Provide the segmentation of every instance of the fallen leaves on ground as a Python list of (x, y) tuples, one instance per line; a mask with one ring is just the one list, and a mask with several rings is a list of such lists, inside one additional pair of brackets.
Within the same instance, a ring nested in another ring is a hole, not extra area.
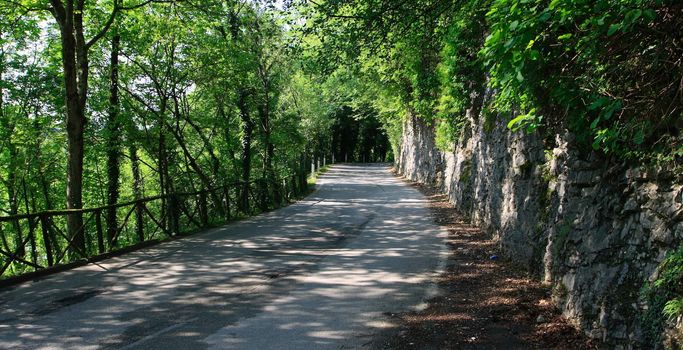
[(450, 253), (447, 269), (438, 282), (442, 293), (429, 301), (428, 307), (418, 312), (410, 312), (394, 315), (399, 321), (400, 327), (395, 336), (381, 347), (397, 349), (596, 349), (599, 345), (587, 338), (567, 321), (553, 305), (549, 288), (528, 275), (526, 271), (499, 257), (498, 243), (481, 230), (469, 224), (448, 201), (446, 197), (429, 187), (412, 184), (428, 197), (430, 210), (435, 222), (448, 230)]

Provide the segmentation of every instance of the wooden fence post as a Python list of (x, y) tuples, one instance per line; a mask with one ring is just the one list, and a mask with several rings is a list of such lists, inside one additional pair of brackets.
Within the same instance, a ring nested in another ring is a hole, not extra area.
[(282, 186), (280, 183), (276, 178), (272, 178), (271, 181), (266, 181), (269, 183), (273, 186), (273, 199), (274, 207), (280, 207), (282, 204), (283, 193), (282, 192), (284, 189), (284, 179)]
[(225, 216), (226, 221), (230, 221), (231, 217), (230, 198), (229, 190), (229, 186), (225, 185), (223, 187), (224, 192), (224, 196), (226, 212), (226, 218)]
[[(302, 185), (305, 182), (306, 178), (306, 169), (307, 165), (306, 158), (307, 158), (305, 154), (301, 152), (300, 157), (300, 161), (299, 168), (296, 174), (298, 174), (298, 180), (296, 181), (299, 181), (298, 185)], [(303, 187), (301, 186), (296, 186), (299, 187)]]
[(289, 198), (288, 184), (288, 180), (285, 176), (285, 178), (282, 178), (282, 184), (280, 188), (280, 197), (279, 206), (283, 206), (283, 202), (287, 202)]
[(199, 214), (201, 223), (203, 227), (209, 227), (209, 223), (207, 201), (206, 194), (207, 196), (207, 190), (203, 190), (199, 192), (198, 196)]
[(29, 238), (31, 246), (32, 260), (33, 264), (37, 266), (37, 252), (35, 235), (34, 230), (35, 232), (33, 221), (33, 217), (29, 215), (28, 219), (29, 231)]
[(259, 201), (260, 209), (265, 212), (268, 208), (267, 197), (268, 199), (268, 181), (265, 179), (260, 179), (259, 182)]
[(135, 203), (136, 209), (135, 208), (136, 231), (139, 241), (140, 242), (144, 242), (145, 238), (144, 233), (144, 219), (143, 221), (144, 210), (143, 206), (144, 204), (141, 200), (137, 200)]
[[(97, 238), (98, 250), (99, 254), (103, 254), (105, 251), (103, 232), (102, 226), (101, 215), (101, 210), (96, 210), (95, 212), (96, 230)], [(111, 247), (112, 243), (110, 240), (109, 245), (111, 251)]]
[(173, 235), (177, 235), (180, 233), (179, 226), (179, 209), (178, 196), (174, 193), (169, 195), (169, 215), (171, 226), (171, 231)]
[(43, 241), (45, 248), (46, 255), (48, 263), (48, 266), (53, 266), (54, 262), (52, 251), (50, 236), (49, 229), (50, 231), (49, 222), (49, 218), (46, 214), (42, 214), (40, 217), (42, 232)]
[(250, 208), (249, 199), (251, 190), (249, 181), (241, 183), (240, 189), (238, 194), (239, 198), (239, 208), (242, 212), (243, 214), (247, 214)]
[(17, 244), (15, 254), (21, 258), (25, 257), (25, 246), (23, 243), (24, 241), (21, 227), (20, 223), (18, 219), (13, 219), (12, 222), (16, 232), (16, 242)]

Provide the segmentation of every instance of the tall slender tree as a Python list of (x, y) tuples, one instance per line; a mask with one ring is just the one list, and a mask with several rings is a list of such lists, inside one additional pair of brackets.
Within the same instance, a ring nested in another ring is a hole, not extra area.
[[(121, 38), (118, 32), (114, 32), (111, 41), (110, 66), (110, 85), (109, 110), (106, 129), (107, 176), (107, 204), (111, 206), (117, 204), (119, 197), (120, 174), (121, 134), (121, 130), (119, 96), (119, 58), (120, 42)], [(113, 247), (117, 228), (117, 212), (116, 208), (111, 208), (106, 212), (107, 235), (109, 245)]]

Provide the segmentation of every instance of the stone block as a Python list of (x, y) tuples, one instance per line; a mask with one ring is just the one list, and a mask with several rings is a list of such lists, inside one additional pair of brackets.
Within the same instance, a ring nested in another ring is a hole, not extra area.
[(630, 197), (625, 203), (621, 212), (623, 214), (629, 214), (638, 211), (640, 207), (636, 200), (632, 197)]

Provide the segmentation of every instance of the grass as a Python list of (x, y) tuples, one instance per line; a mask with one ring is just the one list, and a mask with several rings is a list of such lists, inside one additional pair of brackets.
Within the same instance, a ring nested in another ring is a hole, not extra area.
[(330, 166), (331, 165), (326, 165), (322, 167), (318, 169), (319, 170), (313, 173), (308, 177), (307, 182), (309, 186), (315, 186), (316, 183), (319, 176), (325, 173), (329, 170)]

